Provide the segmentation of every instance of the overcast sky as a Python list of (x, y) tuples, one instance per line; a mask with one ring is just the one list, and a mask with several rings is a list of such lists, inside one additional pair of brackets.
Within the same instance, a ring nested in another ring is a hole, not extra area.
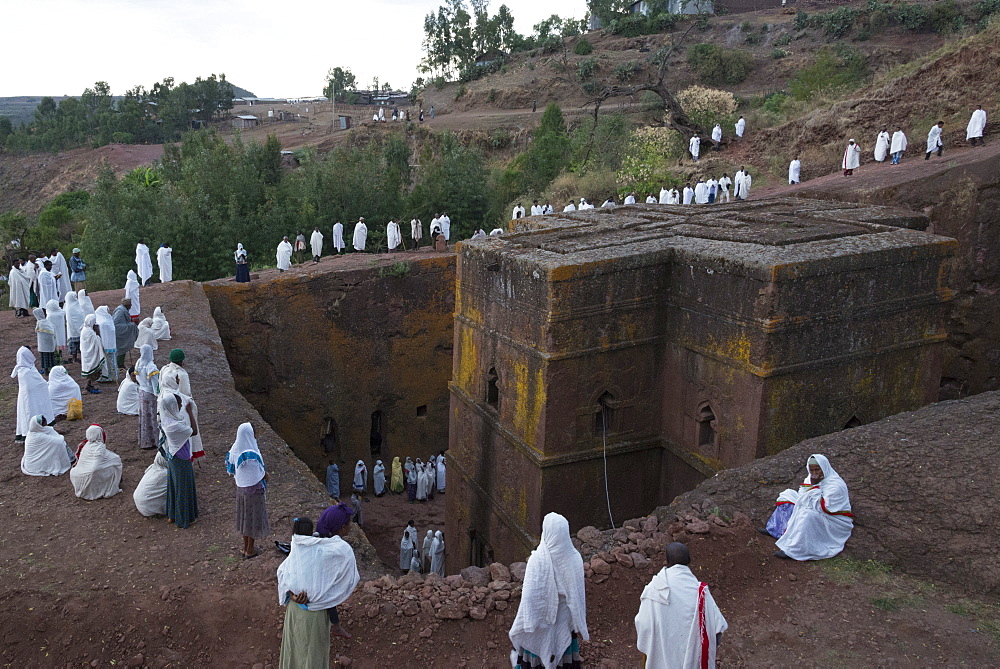
[[(179, 82), (223, 72), (229, 81), (262, 96), (288, 97), (321, 95), (326, 71), (333, 66), (349, 67), (357, 77), (359, 87), (367, 87), (374, 75), (398, 88), (407, 88), (418, 75), (424, 16), (438, 8), (442, 0), (291, 0), (14, 0), (3, 3), (4, 38), (0, 41), (0, 55), (5, 64), (0, 79), (0, 96), (43, 95), (77, 95), (98, 80), (107, 81), (116, 95), (138, 84), (148, 88), (169, 75)], [(582, 18), (586, 10), (585, 0), (506, 0), (515, 18), (517, 32), (530, 33), (533, 25), (552, 14)], [(491, 14), (503, 3), (492, 1)]]

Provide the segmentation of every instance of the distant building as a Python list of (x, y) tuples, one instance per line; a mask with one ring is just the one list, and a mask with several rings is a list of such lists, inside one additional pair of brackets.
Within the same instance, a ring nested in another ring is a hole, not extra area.
[[(646, 0), (637, 0), (628, 7), (628, 14), (639, 14), (647, 16), (655, 11), (678, 14), (698, 14), (703, 13), (714, 14), (714, 0), (665, 0), (661, 2), (650, 2)], [(591, 31), (603, 28), (603, 22), (591, 11), (588, 28)]]
[(232, 123), (233, 128), (238, 129), (245, 129), (257, 127), (260, 122), (257, 116), (250, 115), (239, 115), (234, 117)]

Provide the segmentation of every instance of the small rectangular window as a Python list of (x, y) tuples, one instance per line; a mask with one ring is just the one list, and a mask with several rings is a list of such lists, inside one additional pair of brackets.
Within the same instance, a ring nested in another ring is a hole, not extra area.
[(416, 413), (417, 417), (427, 417), (427, 405), (421, 405), (416, 408)]

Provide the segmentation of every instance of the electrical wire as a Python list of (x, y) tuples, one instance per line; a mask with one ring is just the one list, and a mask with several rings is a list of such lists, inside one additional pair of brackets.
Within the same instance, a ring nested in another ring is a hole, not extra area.
[(607, 506), (609, 515), (609, 519), (612, 529), (617, 529), (614, 523), (610, 502), (610, 498), (608, 481), (607, 464), (606, 421), (606, 408), (602, 405), (601, 409), (602, 425), (603, 456), (604, 464), (604, 478)]

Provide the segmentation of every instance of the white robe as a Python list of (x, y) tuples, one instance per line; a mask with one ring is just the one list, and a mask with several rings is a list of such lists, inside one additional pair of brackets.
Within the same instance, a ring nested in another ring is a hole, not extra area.
[(724, 197), (726, 202), (730, 201), (729, 200), (729, 188), (733, 181), (727, 176), (723, 176), (718, 182), (721, 189), (721, 193)]
[(694, 135), (689, 141), (689, 151), (695, 161), (698, 159), (700, 151), (700, 138)]
[(137, 383), (133, 382), (128, 374), (126, 374), (118, 389), (116, 404), (117, 412), (126, 415), (139, 415), (139, 402), (138, 387)]
[(71, 461), (64, 437), (57, 432), (50, 426), (42, 426), (36, 421), (32, 419), (24, 444), (24, 452), (22, 456), (20, 468), (23, 474), (31, 476), (56, 476), (66, 473), (71, 468)]
[(122, 462), (120, 456), (109, 450), (103, 442), (88, 441), (81, 451), (78, 462), (70, 471), (70, 477), (76, 496), (86, 500), (93, 500), (113, 496), (121, 491), (120, 486), (122, 471)]
[(894, 154), (906, 150), (908, 142), (906, 137), (902, 130), (898, 130), (893, 133), (891, 140), (890, 153)]
[(694, 192), (694, 204), (708, 204), (708, 185), (704, 182), (698, 182), (695, 187)]
[(445, 458), (442, 456), (438, 456), (436, 467), (436, 486), (439, 493), (445, 492), (446, 478), (446, 471)]
[(153, 462), (146, 469), (133, 494), (133, 499), (137, 509), (143, 516), (166, 515), (166, 502), (168, 483), (168, 475), (167, 462), (161, 453), (157, 452)]
[(937, 125), (933, 125), (928, 134), (926, 152), (929, 153), (936, 151), (943, 145), (941, 137), (943, 129)]
[(152, 320), (152, 331), (157, 340), (167, 340), (171, 339), (170, 328), (169, 324), (162, 312), (161, 306), (154, 309)]
[[(99, 371), (102, 377), (109, 377), (107, 362), (100, 336), (93, 329), (96, 319), (95, 315), (90, 315), (85, 318), (85, 325), (81, 328), (80, 335), (81, 374)], [(86, 324), (89, 319), (91, 324)]]
[(445, 237), (446, 241), (450, 241), (450, 227), (451, 221), (449, 216), (445, 215), (440, 217), (439, 222), (441, 226), (441, 232)]
[(355, 491), (365, 491), (367, 488), (368, 473), (366, 467), (362, 461), (358, 461), (356, 465), (352, 484)]
[[(107, 351), (115, 351), (117, 346), (116, 331), (114, 325), (113, 318), (109, 312), (107, 306), (103, 305), (98, 307), (95, 313), (96, 323), (99, 326), (101, 339), (103, 348)], [(113, 365), (116, 361), (112, 360)]]
[(421, 556), (422, 570), (429, 573), (431, 560), (431, 550), (433, 543), (434, 535), (433, 531), (428, 530), (421, 546)]
[(60, 308), (56, 300), (51, 300), (43, 305), (45, 309), (46, 316), (53, 331), (56, 342), (56, 346), (61, 349), (67, 347), (67, 335), (66, 316), (64, 310)]
[(17, 268), (11, 267), (8, 277), (8, 289), (10, 292), (8, 306), (15, 309), (21, 309), (25, 310), (29, 309), (30, 299), (31, 279), (30, 275), (21, 268)]
[(825, 476), (818, 485), (811, 485), (809, 475), (800, 487), (786, 531), (776, 543), (777, 547), (794, 560), (818, 560), (830, 558), (840, 553), (853, 530), (853, 522), (847, 485), (833, 468), (825, 456), (814, 453), (811, 457), (816, 459)]
[(800, 183), (801, 162), (797, 159), (793, 159), (790, 163), (788, 173), (789, 184)]
[(417, 541), (418, 535), (417, 530), (413, 527), (407, 526), (401, 539), (399, 565), (401, 570), (410, 570), (412, 559), (417, 552)]
[(55, 255), (50, 257), (53, 267), (52, 273), (60, 277), (57, 280), (59, 296), (59, 301), (64, 302), (67, 294), (72, 291), (72, 286), (70, 278), (70, 273), (67, 262), (62, 253), (57, 251)]
[(152, 275), (152, 266), (148, 247), (144, 244), (139, 243), (136, 247), (135, 261), (137, 266), (137, 273), (141, 281), (144, 286)]
[(290, 267), (293, 249), (291, 243), (286, 240), (282, 240), (277, 247), (276, 252), (276, 256), (277, 268), (280, 270), (288, 270)]
[(846, 170), (859, 168), (860, 162), (860, 147), (855, 143), (851, 143), (846, 147), (842, 162), (842, 168)]
[(874, 157), (877, 162), (882, 162), (886, 159), (891, 139), (887, 131), (883, 131), (878, 134), (874, 152)]
[(525, 209), (521, 206), (516, 206), (512, 211), (511, 219), (514, 220), (525, 217)]
[(576, 204), (570, 203), (564, 207), (563, 211), (564, 213), (571, 212), (575, 212), (577, 209), (575, 205)]
[(430, 572), (436, 573), (442, 577), (445, 577), (445, 545), (443, 536), (441, 532), (437, 531), (431, 546), (431, 561)]
[(422, 237), (422, 223), (417, 219), (411, 219), (411, 237), (415, 243), (419, 241)]
[(38, 284), (38, 299), (40, 305), (44, 305), (50, 300), (59, 300), (58, 289), (57, 282), (53, 273), (48, 270), (42, 269), (38, 274), (37, 278)]
[(977, 109), (972, 114), (969, 122), (967, 126), (967, 140), (975, 138), (979, 138), (983, 137), (985, 127), (987, 120), (987, 116), (985, 110)]
[(746, 122), (744, 118), (741, 117), (735, 125), (735, 132), (738, 137), (742, 138), (744, 134), (746, 126)]
[(129, 309), (129, 316), (138, 316), (141, 312), (141, 306), (139, 288), (139, 284), (135, 272), (130, 270), (128, 274), (126, 283), (124, 289), (124, 297), (131, 300), (131, 305)]
[(80, 335), (80, 331), (83, 325), (85, 315), (80, 305), (77, 293), (71, 291), (67, 295), (64, 309), (67, 334), (67, 339), (79, 339)]
[(337, 253), (340, 253), (345, 247), (343, 236), (343, 227), (342, 223), (338, 222), (333, 225), (333, 245)]
[(717, 143), (722, 141), (722, 134), (723, 136), (721, 125), (717, 124), (712, 131), (712, 140)]
[(692, 204), (694, 195), (694, 190), (688, 186), (683, 189), (683, 199), (682, 204), (687, 205)]
[(313, 231), (310, 238), (310, 244), (313, 257), (318, 257), (322, 256), (323, 242), (324, 236), (318, 229)]
[(417, 471), (416, 476), (416, 485), (417, 483), (416, 496), (417, 500), (427, 500), (427, 479), (425, 473), (423, 464), (417, 461), (416, 466)]
[(386, 489), (386, 484), (385, 467), (381, 460), (378, 460), (373, 470), (373, 485), (375, 494), (380, 495), (384, 493)]
[(347, 600), (353, 592), (360, 579), (353, 550), (348, 543), (338, 536), (326, 538), (297, 535), (292, 536), (290, 553), (277, 569), (279, 605), (299, 606), (291, 602), (288, 593), (298, 594), (305, 591), (310, 601), (305, 607), (311, 611), (321, 611), (337, 606)]
[(35, 357), (28, 348), (23, 346), (17, 351), (16, 364), (11, 373), (11, 378), (16, 378), (18, 383), (18, 391), (16, 409), (16, 435), (26, 436), (29, 428), (31, 419), (35, 416), (40, 415), (44, 416), (47, 422), (51, 422), (54, 418), (47, 382), (35, 366)]
[(646, 204), (656, 204), (659, 202), (656, 197), (652, 196), (654, 195), (648, 195), (645, 201)]
[(631, 205), (636, 204), (636, 201), (635, 196), (631, 195), (626, 196), (623, 203), (625, 205)]
[(137, 329), (137, 337), (133, 348), (140, 349), (144, 345), (150, 345), (154, 351), (158, 349), (158, 343), (152, 328), (153, 318), (146, 318), (139, 323)]
[(387, 225), (387, 246), (389, 250), (395, 250), (402, 243), (401, 232), (398, 223), (391, 221)]
[(157, 251), (157, 263), (159, 270), (159, 275), (161, 283), (172, 282), (172, 248), (160, 246)]
[(659, 204), (669, 204), (669, 198), (670, 190), (662, 188), (659, 194)]
[(363, 252), (365, 250), (367, 235), (367, 227), (365, 223), (359, 221), (356, 225), (354, 230), (352, 242), (353, 248), (357, 251)]
[[(707, 667), (715, 667), (717, 634), (726, 632), (728, 625), (707, 587), (704, 591), (704, 603), (699, 617), (700, 582), (687, 565), (674, 565), (657, 573), (642, 592), (639, 611), (635, 618), (637, 638), (636, 649), (646, 655), (646, 669), (700, 669), (703, 656), (707, 651)], [(703, 619), (707, 644), (702, 641), (701, 628)]]
[(675, 189), (670, 189), (668, 196), (667, 204), (671, 204), (675, 205), (680, 203), (681, 196), (679, 191)]
[(55, 415), (67, 415), (68, 405), (71, 399), (82, 401), (82, 394), (79, 384), (68, 374), (66, 368), (60, 365), (52, 368), (49, 374), (48, 389), (52, 410)]

